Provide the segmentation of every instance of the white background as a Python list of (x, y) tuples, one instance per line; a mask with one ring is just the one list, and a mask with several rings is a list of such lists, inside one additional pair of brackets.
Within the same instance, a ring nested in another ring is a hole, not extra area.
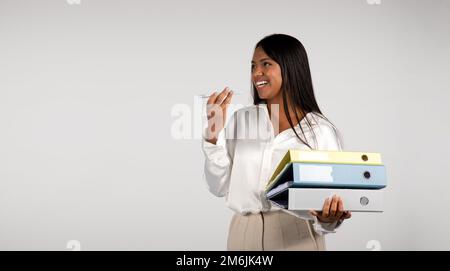
[(450, 123), (449, 91), (450, 51), (450, 1), (380, 0), (381, 4), (370, 5), (364, 0), (324, 1), (131, 1), (81, 0), (80, 4), (69, 5), (66, 0), (31, 1), (19, 0), (0, 0), (0, 250), (66, 250), (68, 240), (78, 240), (84, 250), (225, 250), (228, 225), (232, 212), (225, 207), (224, 201), (209, 194), (203, 179), (203, 156), (198, 139), (175, 140), (170, 132), (177, 117), (170, 114), (175, 104), (184, 104), (193, 110), (194, 95), (220, 89), (226, 86), (243, 93), (235, 103), (249, 102), (250, 84), (250, 64), (254, 44), (266, 35), (274, 33), (288, 33), (302, 41), (308, 51), (317, 99), (323, 111), (342, 132), (346, 150), (380, 152), (387, 167), (389, 180), (384, 214), (356, 214), (334, 234), (326, 237), (329, 250), (366, 250), (368, 240), (379, 240), (382, 250), (413, 250), (450, 249), (449, 183)]

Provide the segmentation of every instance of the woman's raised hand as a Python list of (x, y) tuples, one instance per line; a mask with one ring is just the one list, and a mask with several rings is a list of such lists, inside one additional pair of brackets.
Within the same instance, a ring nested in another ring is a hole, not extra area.
[(228, 105), (230, 104), (233, 92), (227, 87), (219, 93), (215, 92), (212, 93), (207, 102), (207, 109), (208, 127), (206, 136), (206, 140), (212, 144), (216, 144), (218, 135), (223, 128), (226, 120), (226, 113)]

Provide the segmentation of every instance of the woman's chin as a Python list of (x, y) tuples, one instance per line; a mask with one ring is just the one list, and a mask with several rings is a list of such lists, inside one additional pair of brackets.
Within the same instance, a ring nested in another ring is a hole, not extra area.
[(259, 98), (264, 100), (269, 98), (271, 97), (270, 92), (270, 91), (265, 90), (261, 89), (261, 90), (258, 89), (257, 91)]
[(269, 99), (273, 97), (270, 92), (262, 91), (258, 91), (258, 95), (260, 99), (265, 100)]

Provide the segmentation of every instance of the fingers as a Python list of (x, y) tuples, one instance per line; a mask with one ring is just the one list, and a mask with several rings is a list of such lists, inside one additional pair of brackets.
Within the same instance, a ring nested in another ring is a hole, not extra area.
[[(233, 92), (227, 87), (220, 92), (221, 93), (214, 92), (211, 94), (207, 101), (207, 116), (208, 120), (216, 116), (219, 110), (223, 110), (227, 109), (228, 105), (230, 104), (233, 94)], [(224, 111), (223, 114), (225, 113)]]
[(209, 142), (214, 142), (217, 138), (220, 131), (223, 129), (226, 118), (226, 114), (227, 108), (231, 101), (233, 93), (227, 86), (220, 93), (214, 92), (211, 94), (207, 101), (207, 106), (206, 110), (208, 122), (207, 138), (212, 140)]
[(207, 101), (207, 104), (218, 104), (220, 105), (226, 97), (230, 91), (228, 87), (226, 87), (219, 93), (216, 92), (218, 91), (213, 92), (210, 96)]
[(210, 96), (207, 101), (207, 104), (214, 104), (215, 100), (216, 100), (217, 96), (218, 95), (216, 91), (214, 92), (210, 95)]
[(343, 216), (342, 214), (341, 220), (347, 219), (351, 218), (352, 215), (350, 211), (344, 211)]
[(333, 195), (331, 204), (330, 209), (330, 215), (331, 217), (335, 217), (337, 212), (337, 206), (339, 201), (339, 197), (337, 195)]
[(332, 198), (327, 198), (324, 203), (322, 211), (321, 217), (327, 219), (325, 220), (334, 221), (349, 218), (349, 212), (344, 211), (344, 206), (342, 198), (334, 194)]
[(324, 218), (328, 218), (330, 214), (330, 210), (331, 202), (330, 198), (327, 198), (324, 203), (322, 210), (322, 217)]
[(224, 109), (226, 109), (230, 103), (233, 95), (233, 91), (230, 90), (227, 96), (221, 105)]
[(215, 91), (209, 98), (207, 104), (213, 104), (222, 105), (222, 104), (225, 100), (230, 92), (230, 89), (227, 87), (225, 87), (218, 95)]
[(337, 211), (335, 216), (338, 221), (342, 216), (344, 211), (343, 206), (343, 202), (342, 198), (338, 197), (339, 198), (337, 206)]
[(311, 210), (310, 209), (309, 214), (316, 217), (319, 215), (317, 211), (313, 210)]
[(348, 218), (352, 217), (352, 213), (349, 211), (344, 211), (344, 200), (343, 202), (341, 198), (341, 204), (339, 210), (339, 211), (343, 213), (341, 215), (338, 219), (341, 221), (345, 219), (350, 219)]

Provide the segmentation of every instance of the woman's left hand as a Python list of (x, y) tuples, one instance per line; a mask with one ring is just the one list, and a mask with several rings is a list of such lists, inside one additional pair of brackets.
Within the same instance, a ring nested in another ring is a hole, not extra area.
[(310, 213), (311, 215), (316, 216), (319, 221), (325, 223), (332, 223), (336, 221), (342, 221), (351, 217), (351, 212), (349, 211), (344, 211), (344, 207), (342, 199), (338, 196), (337, 195), (333, 195), (332, 199), (328, 198), (325, 200), (322, 211), (318, 212), (314, 210), (311, 210)]

